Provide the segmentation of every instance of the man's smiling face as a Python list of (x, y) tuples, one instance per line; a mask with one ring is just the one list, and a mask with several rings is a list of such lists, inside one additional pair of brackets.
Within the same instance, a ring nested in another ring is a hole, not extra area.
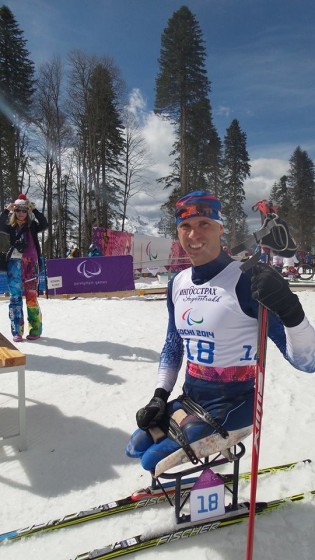
[(215, 259), (220, 254), (221, 248), (221, 244), (220, 239), (223, 233), (223, 226), (213, 220), (203, 217), (199, 217), (197, 216), (181, 222), (177, 227), (179, 240), (181, 245), (189, 257), (193, 265), (197, 266), (205, 264)]

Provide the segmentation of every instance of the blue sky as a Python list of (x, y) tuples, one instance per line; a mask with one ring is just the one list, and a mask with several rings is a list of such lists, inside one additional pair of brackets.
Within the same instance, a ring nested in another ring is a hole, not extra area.
[(207, 69), (212, 88), (210, 95), (214, 123), (222, 139), (232, 120), (237, 118), (243, 131), (247, 134), (247, 145), (252, 162), (252, 177), (246, 188), (256, 191), (250, 198), (262, 198), (267, 188), (285, 172), (294, 149), (299, 145), (315, 159), (315, 0), (190, 0), (184, 1), (174, 0), (10, 0), (0, 3), (8, 5), (22, 30), (32, 59), (37, 65), (51, 60), (54, 55), (60, 55), (64, 60), (73, 48), (92, 54), (111, 56), (120, 70), (129, 92), (137, 90), (142, 100), (142, 108), (148, 115), (153, 108), (155, 79), (159, 68), (158, 61), (161, 43), (161, 35), (173, 13), (183, 5), (187, 6), (197, 18), (203, 34), (207, 55)]

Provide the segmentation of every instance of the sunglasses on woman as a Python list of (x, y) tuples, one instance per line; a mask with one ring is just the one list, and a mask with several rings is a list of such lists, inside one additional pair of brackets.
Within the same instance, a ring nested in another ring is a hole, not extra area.
[(25, 213), (29, 212), (25, 209), (15, 209), (15, 212), (18, 213), (19, 212)]

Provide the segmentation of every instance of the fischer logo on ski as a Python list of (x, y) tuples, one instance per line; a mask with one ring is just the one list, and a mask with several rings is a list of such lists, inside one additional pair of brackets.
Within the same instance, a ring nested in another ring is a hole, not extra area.
[(197, 526), (193, 526), (180, 530), (164, 535), (157, 541), (157, 546), (173, 542), (182, 539), (189, 538), (215, 530), (220, 526), (220, 522), (211, 522), (207, 523)]

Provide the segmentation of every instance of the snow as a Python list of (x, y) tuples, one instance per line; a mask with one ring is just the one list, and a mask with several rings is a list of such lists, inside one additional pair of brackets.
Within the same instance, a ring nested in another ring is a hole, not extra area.
[[(20, 347), (27, 356), (26, 388), (28, 449), (21, 453), (9, 445), (0, 449), (1, 532), (31, 525), (114, 500), (149, 484), (150, 478), (137, 461), (126, 457), (124, 450), (130, 434), (135, 429), (135, 412), (150, 399), (154, 389), (159, 355), (163, 344), (167, 322), (166, 302), (159, 296), (116, 298), (40, 299), (44, 324), (44, 332), (41, 341), (21, 343)], [(263, 425), (260, 458), (260, 467), (310, 458), (314, 462), (308, 466), (301, 463), (291, 472), (260, 476), (257, 495), (258, 500), (269, 500), (315, 489), (315, 455), (314, 444), (315, 422), (315, 377), (296, 370), (285, 361), (273, 343), (268, 342)], [(15, 542), (8, 542), (0, 546), (0, 560), (69, 560), (84, 552), (142, 532), (148, 533), (154, 529), (170, 528), (174, 523), (173, 511), (167, 505), (93, 521), (85, 524)], [(285, 505), (282, 509), (256, 518), (254, 560), (313, 560), (315, 547), (315, 496), (308, 495), (304, 501)], [(169, 560), (173, 558), (207, 560), (240, 560), (245, 558), (247, 522), (215, 532), (129, 555), (128, 558)], [(0, 376), (0, 416), (1, 432), (11, 422), (16, 406), (16, 376), (12, 373)], [(298, 294), (310, 320), (315, 326), (315, 292), (306, 290)], [(0, 331), (10, 339), (7, 299), (0, 300)], [(251, 470), (251, 437), (245, 441), (246, 453), (241, 462), (241, 471)], [(249, 484), (240, 482), (240, 499), (249, 499)], [(179, 394), (183, 380), (184, 368), (173, 395)], [(161, 283), (154, 279), (149, 287), (161, 287)], [(137, 283), (136, 288), (148, 287), (147, 281)]]

